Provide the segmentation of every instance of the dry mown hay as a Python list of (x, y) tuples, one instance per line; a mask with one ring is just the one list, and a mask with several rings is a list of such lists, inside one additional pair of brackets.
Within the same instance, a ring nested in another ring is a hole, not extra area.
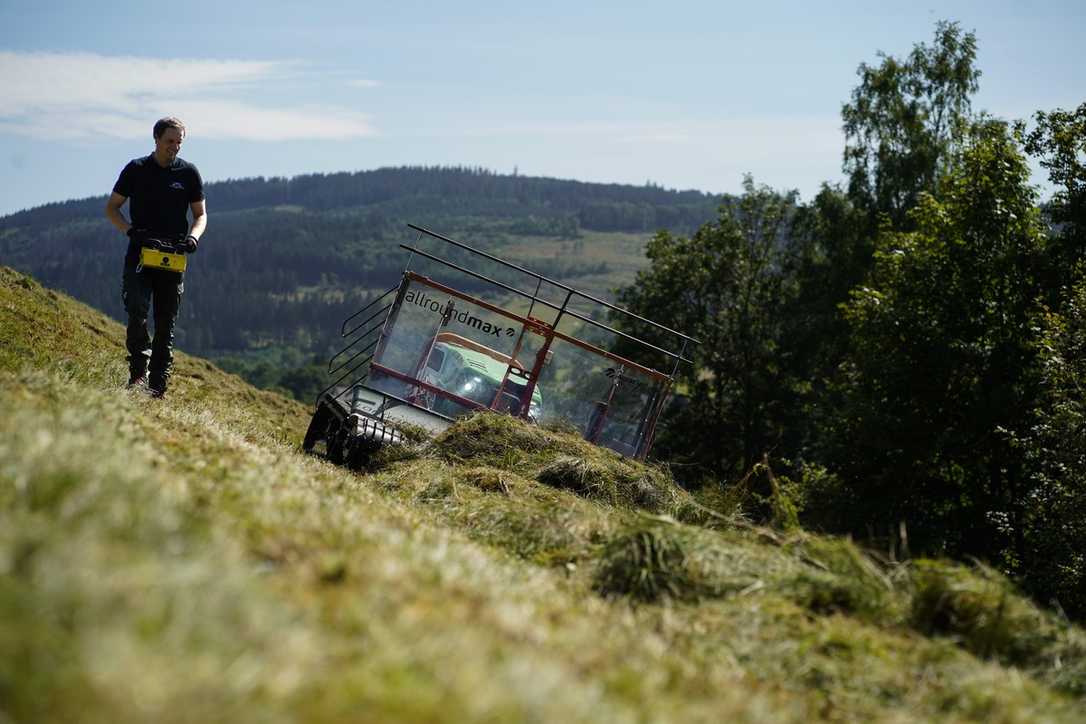
[(540, 454), (550, 452), (557, 454), (574, 452), (588, 444), (569, 434), (549, 431), (508, 416), (485, 412), (480, 412), (456, 423), (434, 440), (434, 450), (439, 456), (452, 460), (469, 460), (505, 467), (511, 456)]
[(788, 545), (789, 551), (807, 566), (788, 584), (790, 596), (816, 613), (850, 613), (883, 624), (898, 624), (903, 616), (900, 603), (902, 599), (890, 577), (876, 561), (862, 551), (850, 540), (803, 535), (791, 540)]
[(479, 413), (457, 423), (435, 439), (433, 449), (437, 455), (452, 462), (467, 461), (493, 469), (512, 471), (525, 476), (535, 476), (538, 481), (553, 488), (571, 491), (586, 498), (616, 506), (669, 514), (685, 519), (684, 510), (693, 506), (691, 497), (677, 486), (664, 471), (624, 458), (614, 452), (587, 443), (574, 434), (542, 428), (511, 417), (489, 413)]
[(585, 497), (621, 507), (642, 509), (652, 512), (675, 514), (689, 497), (661, 472), (650, 467), (620, 459), (608, 459), (600, 455), (593, 459), (580, 457), (562, 456), (545, 466), (536, 477), (540, 483), (556, 488), (569, 490)]
[(696, 599), (700, 592), (697, 582), (691, 579), (687, 566), (689, 543), (676, 527), (664, 525), (635, 526), (613, 538), (606, 546), (595, 579), (595, 587), (602, 595), (624, 595), (643, 602), (653, 602), (663, 598), (684, 599)]
[(1050, 640), (1050, 627), (1041, 612), (1016, 595), (1008, 581), (990, 569), (982, 568), (972, 571), (962, 566), (934, 561), (916, 561), (912, 578), (915, 589), (912, 601), (911, 624), (923, 633), (957, 636), (966, 647), (983, 656), (1000, 655), (1018, 664), (1025, 661)]
[(703, 598), (721, 598), (731, 595), (778, 589), (785, 583), (794, 579), (805, 567), (800, 561), (776, 548), (770, 548), (737, 538), (728, 539), (719, 532), (682, 524), (668, 518), (643, 515), (610, 538), (604, 546), (595, 575), (595, 588), (604, 595), (625, 595), (639, 601), (650, 602), (664, 598), (691, 601)]
[(465, 470), (460, 477), (466, 483), (484, 492), (499, 493), (505, 495), (509, 495), (512, 489), (510, 475), (505, 471), (490, 467), (479, 467)]
[(1043, 611), (1014, 589), (1013, 584), (996, 571), (979, 564), (973, 568), (941, 561), (920, 560), (913, 563), (912, 582), (914, 587), (910, 617), (910, 624), (923, 634), (952, 636), (965, 648), (985, 658), (995, 658), (1003, 663), (1024, 668), (1051, 685), (1080, 696), (1086, 695), (1086, 636), (1047, 612)]

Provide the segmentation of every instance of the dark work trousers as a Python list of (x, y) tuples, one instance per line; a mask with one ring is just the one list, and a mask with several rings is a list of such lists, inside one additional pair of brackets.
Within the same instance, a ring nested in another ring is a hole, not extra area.
[[(183, 291), (183, 274), (171, 271), (138, 267), (138, 259), (129, 257), (125, 262), (122, 286), (122, 298), (128, 318), (126, 342), (130, 372), (134, 378), (149, 372), (148, 386), (153, 390), (165, 392), (172, 365), (172, 350), (175, 324)], [(148, 331), (148, 318), (153, 304), (154, 332), (153, 341)]]

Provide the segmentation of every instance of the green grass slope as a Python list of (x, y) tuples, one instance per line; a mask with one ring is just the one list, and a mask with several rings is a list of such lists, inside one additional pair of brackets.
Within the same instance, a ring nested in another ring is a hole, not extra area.
[(760, 529), (710, 508), (674, 487), (666, 472), (622, 460), (566, 434), (530, 428), (504, 418), (478, 415), (433, 441), (383, 457), (365, 476), (337, 468), (297, 450), (309, 411), (304, 406), (251, 388), (203, 361), (180, 355), (171, 395), (163, 402), (124, 390), (123, 332), (115, 322), (9, 269), (0, 269), (0, 593), (0, 721), (753, 721), (1084, 721), (1086, 709), (1086, 639), (1082, 631), (1041, 611), (990, 570), (927, 560), (891, 568), (875, 562), (847, 541)]

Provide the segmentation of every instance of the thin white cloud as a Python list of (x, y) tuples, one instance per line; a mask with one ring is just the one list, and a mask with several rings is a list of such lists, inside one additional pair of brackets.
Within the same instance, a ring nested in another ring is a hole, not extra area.
[[(333, 140), (372, 135), (367, 114), (315, 106), (301, 106), (291, 109), (258, 108), (242, 103), (225, 100), (181, 101), (168, 106), (164, 104), (157, 107), (157, 113), (163, 114), (171, 112), (186, 120), (186, 124), (195, 129), (203, 136), (222, 139), (241, 139), (259, 141), (279, 141), (303, 139), (322, 140)], [(189, 119), (198, 119), (200, 126)]]
[(369, 79), (354, 79), (347, 82), (348, 86), (356, 88), (372, 88), (380, 86), (380, 81)]
[(645, 120), (588, 119), (581, 121), (510, 121), (478, 126), (465, 119), (425, 129), (418, 136), (435, 148), (454, 148), (460, 156), (441, 160), (447, 163), (469, 162), (504, 170), (518, 164), (521, 173), (604, 182), (643, 183), (647, 178), (670, 187), (739, 192), (744, 173), (752, 172), (756, 181), (777, 188), (798, 188), (806, 198), (814, 197), (823, 181), (839, 182), (844, 138), (839, 119), (828, 115), (767, 115), (759, 117), (726, 117), (717, 119)]
[(547, 121), (510, 122), (485, 126), (473, 126), (470, 122), (427, 129), (424, 134), (472, 139), (503, 139), (514, 142), (524, 139), (523, 148), (550, 148), (557, 143), (567, 150), (574, 148), (582, 150), (570, 155), (635, 159), (647, 167), (650, 160), (673, 166), (676, 160), (694, 166), (710, 163), (750, 169), (794, 165), (802, 159), (815, 159), (835, 172), (839, 164), (844, 138), (839, 119), (832, 116), (783, 116), (775, 116), (665, 121), (617, 120)]
[(241, 139), (262, 141), (346, 139), (373, 135), (374, 130), (366, 114), (334, 106), (269, 107), (233, 99), (239, 88), (254, 89), (292, 69), (292, 63), (227, 60), (163, 59), (81, 53), (19, 53), (4, 51), (0, 53), (0, 132), (46, 139), (74, 139), (101, 136), (117, 138), (142, 138), (149, 134), (148, 118), (164, 115), (180, 116), (194, 133), (208, 139)]
[(798, 142), (821, 145), (831, 141), (835, 146), (841, 136), (840, 121), (837, 117), (815, 116), (781, 116), (723, 118), (718, 120), (695, 119), (678, 121), (594, 120), (547, 122), (513, 122), (485, 127), (465, 126), (459, 131), (466, 136), (508, 136), (535, 135), (541, 138), (558, 137), (578, 137), (603, 139), (613, 143), (647, 143), (704, 145), (706, 139), (729, 139), (733, 142), (743, 143), (753, 139), (789, 144)]

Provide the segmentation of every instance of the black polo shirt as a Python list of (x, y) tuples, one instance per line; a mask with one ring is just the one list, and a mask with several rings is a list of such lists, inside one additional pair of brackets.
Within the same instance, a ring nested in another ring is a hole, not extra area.
[(148, 230), (152, 235), (175, 236), (185, 236), (189, 230), (188, 212), (192, 203), (204, 199), (202, 180), (196, 166), (177, 157), (168, 168), (161, 167), (151, 155), (130, 161), (123, 169), (112, 191), (130, 199), (131, 224), (135, 227)]

